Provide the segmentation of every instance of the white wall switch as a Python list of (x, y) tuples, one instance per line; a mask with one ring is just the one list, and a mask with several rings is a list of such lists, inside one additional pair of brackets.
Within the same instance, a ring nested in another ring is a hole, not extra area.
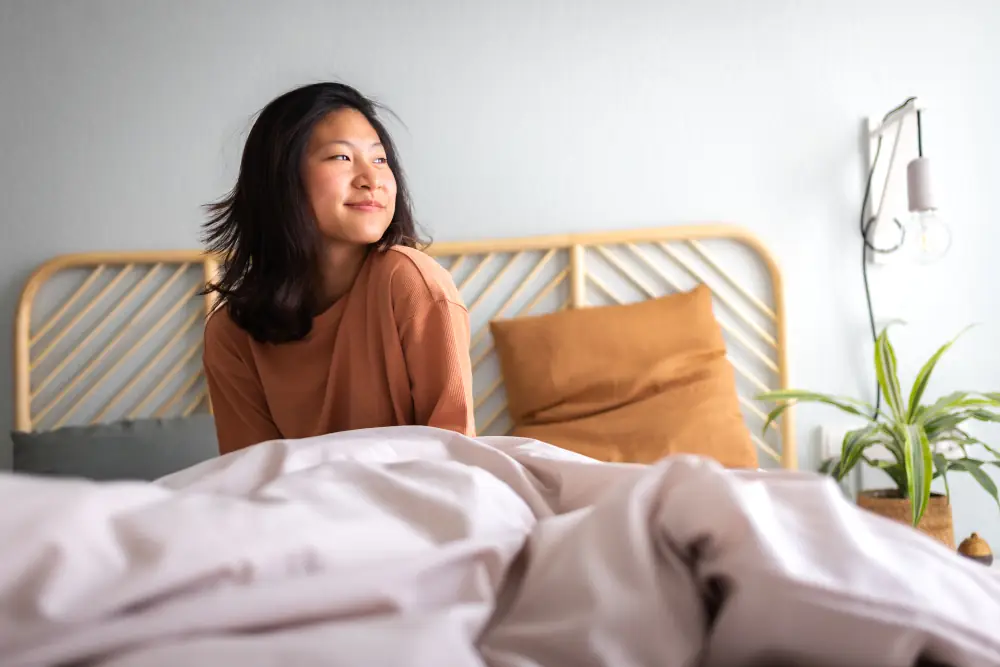
[(820, 456), (823, 461), (832, 458), (840, 458), (843, 440), (846, 434), (850, 429), (846, 427), (840, 427), (829, 425), (823, 425), (820, 430)]

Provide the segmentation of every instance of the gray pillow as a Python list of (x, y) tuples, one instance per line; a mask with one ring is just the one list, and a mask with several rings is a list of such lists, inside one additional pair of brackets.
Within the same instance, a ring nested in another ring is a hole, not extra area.
[(218, 447), (213, 417), (207, 413), (186, 417), (125, 421), (94, 425), (66, 427), (50, 431), (32, 432), (13, 432), (13, 471), (18, 472), (64, 477), (81, 477), (99, 481), (116, 480), (154, 480), (218, 455)]

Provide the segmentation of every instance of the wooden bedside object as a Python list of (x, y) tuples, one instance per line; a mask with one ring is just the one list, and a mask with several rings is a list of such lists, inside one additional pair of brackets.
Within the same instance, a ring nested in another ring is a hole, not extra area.
[(1000, 562), (996, 562), (990, 547), (986, 541), (980, 537), (977, 533), (973, 532), (970, 536), (962, 541), (958, 548), (958, 553), (987, 566), (1000, 566)]

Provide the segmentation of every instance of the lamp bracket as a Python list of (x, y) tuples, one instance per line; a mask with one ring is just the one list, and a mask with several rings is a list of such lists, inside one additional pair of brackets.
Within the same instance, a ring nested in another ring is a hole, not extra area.
[[(901, 229), (897, 221), (909, 215), (907, 195), (906, 168), (900, 168), (919, 156), (917, 124), (917, 112), (925, 109), (922, 101), (914, 98), (887, 116), (883, 113), (867, 117), (867, 166), (866, 173), (871, 169), (881, 140), (881, 150), (872, 178), (871, 187), (865, 213), (865, 221), (871, 221), (868, 239), (873, 246), (882, 249), (890, 249), (899, 246)], [(870, 252), (869, 261), (874, 264), (888, 264), (896, 261), (898, 254), (891, 252)]]

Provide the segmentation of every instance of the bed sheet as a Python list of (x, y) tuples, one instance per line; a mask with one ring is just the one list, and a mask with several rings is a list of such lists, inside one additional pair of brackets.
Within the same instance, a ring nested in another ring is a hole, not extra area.
[(428, 427), (398, 427), (266, 443), (194, 466), (152, 483), (104, 483), (0, 474), (0, 665), (22, 667), (71, 663), (96, 667), (355, 665), (488, 665), (492, 667), (805, 664), (905, 667), (927, 658), (959, 667), (1000, 664), (1000, 576), (911, 529), (864, 512), (847, 501), (830, 479), (799, 471), (729, 471), (707, 459), (677, 455), (650, 466), (601, 463), (539, 442), (515, 438), (470, 438)]

